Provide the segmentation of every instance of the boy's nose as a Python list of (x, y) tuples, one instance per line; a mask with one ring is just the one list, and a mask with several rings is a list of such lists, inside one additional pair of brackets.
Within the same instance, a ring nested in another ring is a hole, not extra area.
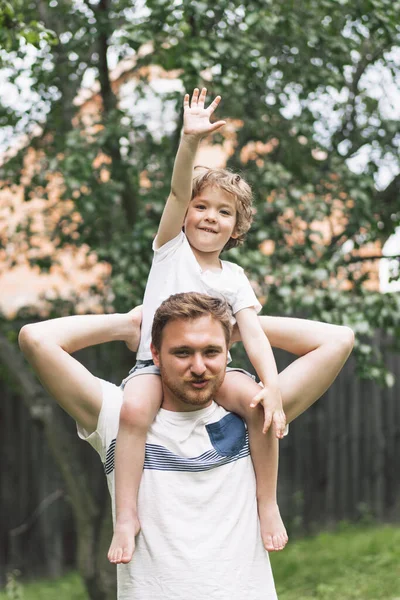
[(209, 221), (215, 222), (216, 220), (216, 216), (215, 212), (212, 211), (208, 211), (205, 217), (206, 220)]

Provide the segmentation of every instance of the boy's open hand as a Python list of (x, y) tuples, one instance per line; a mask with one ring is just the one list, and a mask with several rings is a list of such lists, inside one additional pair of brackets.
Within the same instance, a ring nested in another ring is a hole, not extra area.
[(202, 88), (200, 95), (199, 92), (199, 88), (194, 88), (191, 102), (189, 98), (189, 94), (186, 94), (184, 98), (184, 123), (183, 130), (184, 134), (201, 137), (215, 131), (225, 125), (227, 123), (222, 120), (212, 123), (210, 122), (210, 118), (216, 109), (222, 97), (217, 96), (207, 109), (205, 108), (206, 88)]
[(279, 389), (273, 390), (267, 387), (263, 387), (257, 395), (252, 400), (250, 406), (254, 407), (261, 403), (264, 409), (264, 420), (263, 433), (267, 432), (271, 425), (273, 425), (276, 437), (281, 440), (284, 436), (286, 424), (286, 416), (283, 410), (281, 395)]

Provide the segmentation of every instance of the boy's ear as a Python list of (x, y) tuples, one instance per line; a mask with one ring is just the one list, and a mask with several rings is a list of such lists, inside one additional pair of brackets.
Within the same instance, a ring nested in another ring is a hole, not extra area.
[(150, 349), (152, 354), (153, 362), (154, 362), (155, 366), (159, 367), (159, 354), (154, 345), (151, 342), (150, 347)]
[(239, 237), (239, 233), (236, 228), (235, 228), (230, 237), (234, 239), (237, 239)]

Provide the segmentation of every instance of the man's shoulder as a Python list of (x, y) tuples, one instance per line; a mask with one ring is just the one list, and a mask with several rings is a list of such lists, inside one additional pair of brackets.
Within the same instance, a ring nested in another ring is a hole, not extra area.
[(123, 395), (122, 388), (118, 385), (102, 378), (99, 377), (97, 378), (100, 383), (102, 388), (103, 398), (103, 403), (108, 402), (112, 400), (113, 402), (122, 403)]
[(123, 400), (123, 393), (121, 388), (113, 383), (103, 379), (97, 378), (100, 383), (102, 391), (102, 403), (98, 418), (97, 425), (95, 431), (89, 432), (78, 425), (78, 436), (89, 443), (101, 454), (105, 447), (109, 444), (110, 440), (117, 435), (119, 424), (119, 415)]

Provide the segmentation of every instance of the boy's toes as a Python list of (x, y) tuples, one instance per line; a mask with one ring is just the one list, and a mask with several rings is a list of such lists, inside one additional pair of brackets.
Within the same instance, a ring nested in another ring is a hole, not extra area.
[(118, 548), (110, 551), (108, 555), (108, 558), (111, 563), (116, 564), (120, 562), (120, 558), (121, 554), (120, 550)]
[(125, 547), (121, 553), (121, 557), (119, 562), (125, 564), (129, 563), (132, 558), (132, 554), (134, 554), (126, 548)]
[(122, 549), (119, 548), (116, 553), (116, 558), (115, 562), (118, 564), (121, 563), (122, 558), (123, 554), (123, 553)]
[(265, 550), (267, 550), (269, 552), (273, 552), (275, 549), (274, 545), (273, 536), (269, 535), (268, 535), (264, 537), (264, 544)]
[(279, 551), (283, 549), (286, 545), (288, 539), (286, 534), (280, 534), (273, 536), (274, 551)]
[(281, 535), (277, 535), (275, 536), (274, 537), (274, 543), (275, 551), (279, 551), (283, 549), (283, 542), (282, 537)]

